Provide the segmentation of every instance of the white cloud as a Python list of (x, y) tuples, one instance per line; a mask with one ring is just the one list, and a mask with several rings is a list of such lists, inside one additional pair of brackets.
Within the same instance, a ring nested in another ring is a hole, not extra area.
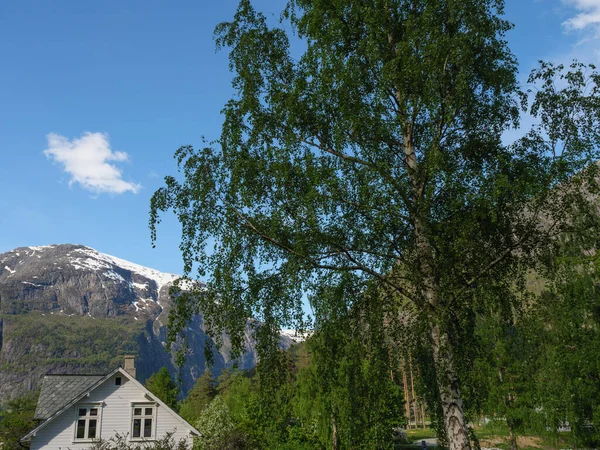
[(596, 28), (600, 25), (600, 0), (562, 0), (568, 5), (572, 7), (577, 11), (576, 15), (563, 22), (563, 26), (568, 30), (582, 30), (592, 26)]
[(71, 176), (69, 184), (78, 183), (84, 188), (95, 193), (109, 193), (120, 194), (130, 191), (134, 193), (139, 192), (141, 186), (135, 183), (123, 181), (121, 170), (114, 165), (114, 163), (128, 161), (128, 153), (111, 150), (107, 134), (86, 132), (79, 138), (70, 139), (54, 133), (47, 134), (48, 148), (43, 152), (48, 158), (63, 165), (64, 171)]

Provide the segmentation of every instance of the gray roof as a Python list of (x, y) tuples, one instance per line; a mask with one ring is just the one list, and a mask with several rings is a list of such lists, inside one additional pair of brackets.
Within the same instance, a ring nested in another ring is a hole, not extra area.
[(46, 375), (43, 380), (41, 390), (36, 409), (34, 418), (41, 420), (47, 419), (83, 393), (104, 377), (104, 375)]

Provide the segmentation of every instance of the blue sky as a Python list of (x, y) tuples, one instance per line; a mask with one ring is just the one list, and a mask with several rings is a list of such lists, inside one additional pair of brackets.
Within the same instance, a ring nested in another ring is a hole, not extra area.
[[(166, 216), (159, 230), (158, 248), (151, 248), (148, 226), (149, 198), (162, 183), (163, 176), (176, 172), (172, 153), (183, 144), (199, 145), (203, 135), (210, 139), (218, 137), (221, 121), (220, 110), (231, 94), (226, 52), (215, 53), (212, 35), (215, 24), (233, 17), (237, 1), (229, 0), (218, 2), (180, 1), (57, 1), (2, 0), (0, 10), (0, 253), (19, 246), (77, 242), (128, 260), (167, 272), (182, 273), (182, 264), (178, 249), (180, 232), (174, 217)], [(508, 39), (519, 60), (523, 79), (539, 58), (568, 63), (574, 56), (584, 62), (600, 62), (600, 0), (507, 0), (505, 16), (516, 25)], [(256, 1), (258, 10), (278, 14), (282, 1)]]

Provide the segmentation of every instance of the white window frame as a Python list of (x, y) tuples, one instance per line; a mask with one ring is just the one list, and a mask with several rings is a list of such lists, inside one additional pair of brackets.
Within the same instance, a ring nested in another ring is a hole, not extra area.
[[(153, 402), (132, 402), (131, 404), (130, 437), (129, 441), (152, 441), (156, 439), (157, 415), (157, 403)], [(151, 432), (149, 437), (144, 437), (145, 425), (145, 419), (151, 419)], [(140, 437), (134, 437), (134, 419), (140, 419)], [(135, 409), (140, 407), (142, 410), (142, 415), (134, 415)], [(147, 407), (152, 409), (152, 414), (147, 416), (146, 412)]]
[[(75, 414), (74, 426), (73, 441), (74, 443), (85, 442), (89, 443), (99, 440), (101, 437), (102, 409), (103, 403), (87, 403), (75, 405), (74, 416)], [(78, 438), (77, 436), (78, 424), (79, 420), (85, 420), (84, 438)], [(96, 420), (96, 432), (94, 438), (89, 438), (89, 424), (90, 420)], [(79, 416), (79, 409), (86, 409), (86, 416)], [(90, 416), (90, 409), (97, 409), (97, 416)]]

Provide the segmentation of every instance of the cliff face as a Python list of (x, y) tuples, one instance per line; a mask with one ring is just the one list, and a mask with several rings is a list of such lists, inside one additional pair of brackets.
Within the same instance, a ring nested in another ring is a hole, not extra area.
[[(29, 389), (36, 389), (44, 373), (103, 373), (120, 364), (124, 354), (137, 354), (138, 380), (143, 381), (162, 366), (166, 366), (174, 376), (178, 373), (173, 354), (165, 351), (166, 325), (171, 302), (169, 289), (178, 276), (137, 265), (83, 246), (66, 244), (40, 247), (24, 247), (0, 254), (0, 401), (14, 397)], [(214, 347), (211, 338), (206, 334), (202, 317), (196, 316), (185, 331), (189, 347), (188, 360), (182, 371), (184, 392), (189, 390), (206, 368), (204, 349), (207, 342)], [(224, 368), (233, 364), (228, 355), (230, 350), (226, 344), (221, 349), (215, 349), (213, 371), (217, 374)], [(247, 333), (247, 353), (236, 362), (240, 368), (251, 368), (257, 360), (252, 337)], [(287, 349), (294, 341), (288, 337), (282, 337), (281, 346)]]

